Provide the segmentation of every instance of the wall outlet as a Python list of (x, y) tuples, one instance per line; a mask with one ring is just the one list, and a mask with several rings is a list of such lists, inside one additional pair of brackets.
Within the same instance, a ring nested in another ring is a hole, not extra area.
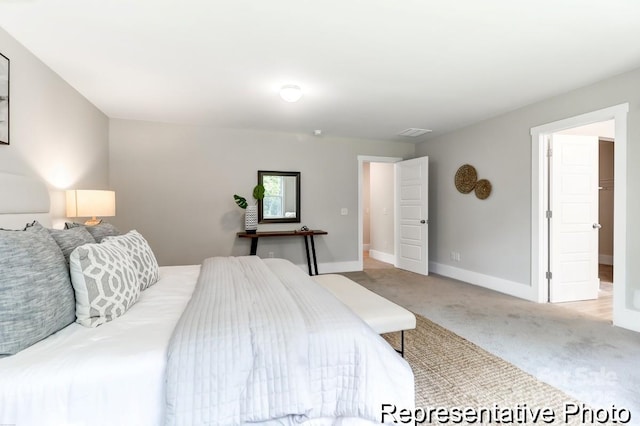
[(274, 258), (274, 252), (268, 252), (268, 258)]
[(460, 255), (460, 253), (456, 251), (451, 251), (450, 254), (450, 260), (454, 261), (459, 262), (461, 258)]
[(346, 208), (342, 208), (341, 211), (341, 215), (345, 216), (348, 215), (348, 209)]

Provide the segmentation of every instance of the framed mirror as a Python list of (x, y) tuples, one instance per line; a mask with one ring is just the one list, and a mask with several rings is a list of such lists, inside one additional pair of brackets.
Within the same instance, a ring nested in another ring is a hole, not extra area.
[(265, 189), (264, 199), (258, 202), (258, 220), (260, 224), (271, 223), (298, 223), (301, 221), (300, 216), (300, 172), (265, 171), (261, 170), (258, 173), (258, 184), (263, 185)]

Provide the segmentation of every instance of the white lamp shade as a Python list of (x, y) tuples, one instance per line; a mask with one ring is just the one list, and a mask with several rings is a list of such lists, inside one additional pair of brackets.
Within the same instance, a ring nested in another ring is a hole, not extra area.
[(108, 217), (115, 216), (115, 192), (103, 190), (66, 190), (66, 201), (67, 207), (66, 211), (67, 217)]
[(296, 85), (284, 85), (280, 91), (280, 95), (282, 99), (288, 102), (297, 102), (302, 96), (302, 91), (300, 87)]

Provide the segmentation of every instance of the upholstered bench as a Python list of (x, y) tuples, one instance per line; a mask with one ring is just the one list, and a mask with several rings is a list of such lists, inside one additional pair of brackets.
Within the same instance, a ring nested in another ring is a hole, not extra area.
[(401, 349), (397, 351), (404, 357), (404, 330), (414, 329), (416, 325), (416, 319), (414, 314), (406, 309), (378, 295), (344, 276), (336, 274), (325, 274), (312, 277), (316, 282), (331, 292), (341, 301), (350, 308), (375, 331), (380, 334), (401, 331)]

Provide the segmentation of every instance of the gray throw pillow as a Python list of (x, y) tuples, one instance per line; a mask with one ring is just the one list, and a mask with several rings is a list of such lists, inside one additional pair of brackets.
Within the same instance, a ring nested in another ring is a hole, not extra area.
[(54, 229), (47, 229), (60, 248), (68, 265), (69, 263), (69, 257), (72, 251), (77, 247), (86, 244), (94, 243), (96, 242), (92, 235), (87, 230), (85, 227), (75, 227), (73, 228), (60, 230)]
[(148, 243), (142, 235), (135, 230), (133, 230), (124, 235), (106, 237), (101, 241), (104, 243), (109, 242), (117, 244), (126, 251), (132, 260), (137, 272), (138, 279), (140, 284), (140, 290), (144, 290), (157, 282), (159, 278), (159, 267), (155, 256)]
[(75, 319), (75, 305), (74, 294), (64, 257), (59, 247), (46, 229), (38, 224), (23, 231), (0, 231), (0, 357), (14, 354), (41, 340), (72, 323)]
[(109, 223), (103, 222), (96, 225), (88, 226), (83, 224), (66, 222), (65, 227), (66, 229), (70, 229), (78, 227), (82, 227), (86, 228), (88, 232), (92, 235), (95, 240), (95, 242), (100, 243), (104, 237), (109, 236), (114, 236), (121, 235), (121, 232), (113, 225)]
[(110, 321), (124, 314), (138, 299), (140, 292), (140, 285), (138, 281), (137, 272), (132, 260), (126, 251), (116, 243), (106, 241), (99, 244), (86, 244), (75, 249), (70, 256), (70, 273), (76, 299), (76, 321), (84, 326), (95, 327)]

